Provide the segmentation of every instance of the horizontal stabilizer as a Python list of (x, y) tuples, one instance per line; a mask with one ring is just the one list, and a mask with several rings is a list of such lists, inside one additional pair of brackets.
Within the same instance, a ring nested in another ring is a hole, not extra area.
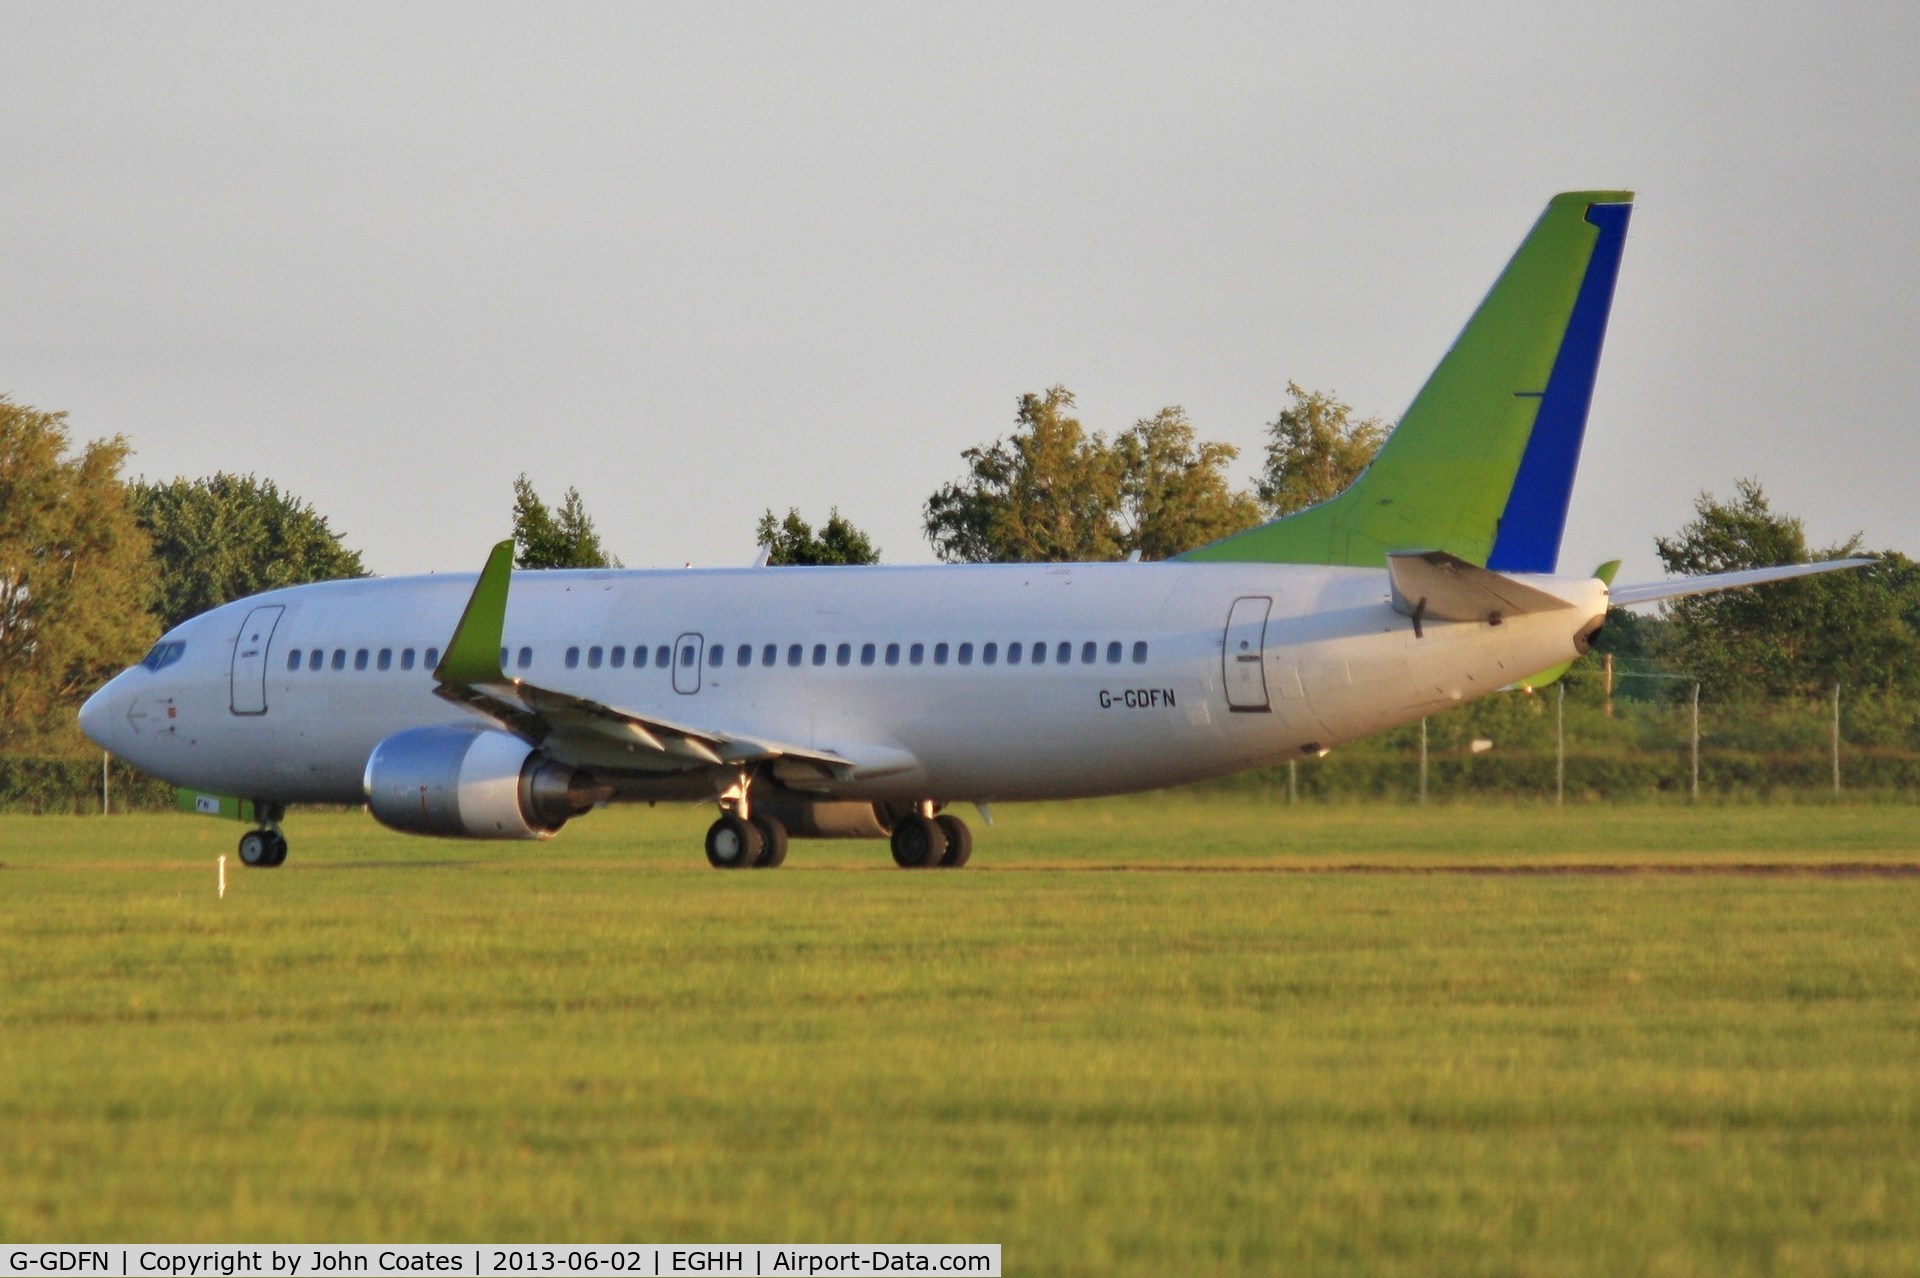
[(1629, 607), (1668, 599), (1732, 589), (1864, 566), (1876, 561), (1866, 556), (1670, 579), (1664, 581), (1615, 587), (1609, 595), (1612, 606)]
[(1505, 617), (1567, 609), (1574, 605), (1564, 599), (1497, 572), (1477, 566), (1444, 551), (1394, 552), (1386, 557), (1393, 588), (1394, 609), (1416, 619), (1485, 622)]

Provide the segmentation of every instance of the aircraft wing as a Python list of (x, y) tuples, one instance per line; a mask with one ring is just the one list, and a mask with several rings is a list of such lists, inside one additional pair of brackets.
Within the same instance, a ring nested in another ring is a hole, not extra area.
[(841, 755), (751, 735), (705, 729), (627, 710), (508, 677), (501, 668), (499, 656), (514, 544), (509, 540), (495, 546), (435, 674), (437, 695), (480, 713), (564, 762), (587, 766), (657, 772), (775, 762), (795, 764), (822, 780), (844, 780), (899, 770), (903, 763), (886, 751), (869, 751), (859, 764)]
[(1727, 590), (1829, 572), (1861, 567), (1876, 561), (1868, 556), (1668, 579), (1663, 581), (1615, 587), (1609, 592), (1612, 606), (1630, 607), (1668, 599)]
[(809, 765), (824, 778), (845, 781), (869, 770), (840, 755), (751, 735), (703, 729), (627, 710), (515, 679), (468, 685), (443, 681), (435, 691), (444, 698), (469, 707), (543, 749), (559, 761), (584, 766), (656, 772), (715, 766), (732, 767), (748, 763), (786, 761)]

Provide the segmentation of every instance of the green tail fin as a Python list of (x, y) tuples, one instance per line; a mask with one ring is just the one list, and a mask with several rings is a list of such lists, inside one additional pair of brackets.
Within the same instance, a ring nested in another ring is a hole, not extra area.
[(1442, 550), (1498, 571), (1553, 571), (1632, 196), (1630, 192), (1577, 192), (1555, 196), (1372, 463), (1347, 490), (1332, 500), (1188, 552), (1179, 558), (1200, 562), (1270, 562), (1383, 567), (1390, 550)]

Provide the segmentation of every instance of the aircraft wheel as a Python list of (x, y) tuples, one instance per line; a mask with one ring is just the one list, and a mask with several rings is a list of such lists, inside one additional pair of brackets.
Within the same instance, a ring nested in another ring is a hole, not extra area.
[(712, 866), (721, 869), (752, 868), (763, 852), (762, 834), (754, 825), (731, 812), (726, 812), (712, 825), (706, 835), (705, 846), (707, 858)]
[(939, 865), (946, 852), (946, 837), (941, 827), (935, 820), (914, 813), (897, 821), (891, 835), (891, 851), (896, 864), (903, 868), (931, 868)]
[(777, 868), (784, 863), (788, 849), (789, 837), (785, 826), (775, 818), (762, 815), (756, 815), (751, 818), (751, 825), (758, 830), (763, 842), (763, 848), (755, 864), (755, 868)]
[(970, 828), (957, 817), (943, 814), (934, 819), (945, 837), (946, 849), (937, 864), (944, 868), (959, 868), (967, 865), (972, 849), (972, 840)]
[(238, 858), (244, 865), (254, 868), (269, 868), (278, 863), (273, 860), (273, 833), (267, 830), (252, 830), (242, 836), (238, 845)]
[(273, 867), (279, 867), (285, 863), (289, 848), (288, 842), (284, 836), (277, 831), (270, 831), (271, 859), (267, 864)]

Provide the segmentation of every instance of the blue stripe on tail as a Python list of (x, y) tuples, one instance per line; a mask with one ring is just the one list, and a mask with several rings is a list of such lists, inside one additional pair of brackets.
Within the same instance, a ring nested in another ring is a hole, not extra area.
[(1495, 571), (1552, 573), (1555, 569), (1632, 205), (1618, 203), (1591, 205), (1585, 219), (1600, 230), (1544, 394), (1486, 565)]

